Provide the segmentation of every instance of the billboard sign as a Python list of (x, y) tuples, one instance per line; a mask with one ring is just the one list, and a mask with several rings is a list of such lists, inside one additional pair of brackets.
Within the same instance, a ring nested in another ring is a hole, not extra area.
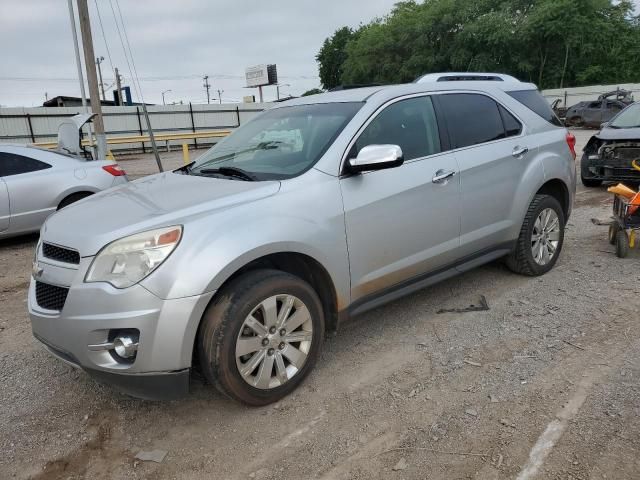
[(252, 67), (248, 67), (245, 72), (246, 80), (246, 87), (256, 87), (275, 84), (277, 83), (277, 74), (276, 65), (272, 64), (268, 65), (266, 63)]

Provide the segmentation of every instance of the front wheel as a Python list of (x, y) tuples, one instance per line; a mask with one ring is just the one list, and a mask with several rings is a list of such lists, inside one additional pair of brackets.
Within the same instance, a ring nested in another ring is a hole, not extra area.
[(514, 272), (531, 276), (538, 276), (548, 272), (556, 263), (563, 245), (565, 220), (563, 211), (558, 201), (551, 196), (538, 194), (534, 196), (526, 214), (515, 248), (507, 259), (507, 266)]
[(200, 364), (205, 377), (221, 391), (232, 398), (253, 406), (265, 405), (279, 400), (297, 387), (313, 368), (319, 355), (324, 335), (324, 314), (319, 297), (309, 284), (295, 276), (275, 270), (260, 270), (246, 273), (234, 280), (216, 296), (204, 315), (197, 339)]

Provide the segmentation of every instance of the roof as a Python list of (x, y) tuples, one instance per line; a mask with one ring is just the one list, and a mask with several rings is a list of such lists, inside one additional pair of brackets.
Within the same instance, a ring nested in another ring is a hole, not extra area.
[(454, 81), (430, 80), (426, 79), (416, 83), (402, 84), (350, 89), (329, 92), (292, 99), (283, 104), (273, 106), (272, 108), (281, 108), (290, 106), (323, 103), (358, 102), (366, 102), (371, 96), (393, 98), (399, 96), (420, 93), (457, 90), (490, 92), (494, 90), (512, 91), (521, 90), (533, 90), (538, 88), (533, 84), (521, 82), (515, 79), (511, 81), (459, 80)]

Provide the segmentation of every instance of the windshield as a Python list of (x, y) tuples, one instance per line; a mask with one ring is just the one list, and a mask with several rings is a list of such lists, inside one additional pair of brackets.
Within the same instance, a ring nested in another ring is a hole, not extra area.
[(217, 175), (248, 180), (261, 180), (284, 179), (294, 177), (311, 168), (319, 159), (354, 115), (362, 107), (362, 102), (301, 105), (277, 108), (267, 111), (245, 125), (203, 154), (188, 172), (194, 175)]
[(640, 103), (634, 103), (623, 110), (616, 116), (611, 120), (608, 126), (612, 128), (635, 128), (640, 127)]

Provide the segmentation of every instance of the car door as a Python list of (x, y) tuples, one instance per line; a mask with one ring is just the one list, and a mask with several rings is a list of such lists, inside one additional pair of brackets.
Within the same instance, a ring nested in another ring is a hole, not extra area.
[(606, 103), (607, 102), (601, 101), (595, 101), (588, 104), (588, 105), (584, 110), (582, 116), (584, 125), (589, 126), (600, 125), (603, 113), (603, 109)]
[(352, 287), (352, 302), (377, 292), (399, 286), (406, 281), (419, 278), (425, 273), (436, 270), (454, 261), (459, 243), (459, 186), (458, 167), (454, 155), (444, 150), (432, 101), (429, 96), (422, 95), (395, 100), (382, 107), (363, 127), (352, 143), (347, 158), (354, 158), (363, 146), (375, 144), (391, 144), (401, 146), (405, 162), (399, 167), (344, 176), (340, 180), (343, 198)]
[(533, 148), (522, 135), (523, 127), (521, 122), (503, 106), (487, 95), (479, 93), (449, 93), (434, 96), (445, 120), (460, 171), (461, 209), (460, 255), (463, 259), (472, 260), (474, 256), (481, 256), (508, 246), (513, 225), (511, 210), (518, 186), (531, 157), (527, 148)]
[(48, 171), (53, 166), (48, 163), (25, 156), (9, 152), (0, 152), (0, 171), (7, 190), (10, 201), (11, 230), (16, 232), (34, 230), (41, 225), (49, 214), (55, 211), (55, 206), (50, 203), (56, 196), (52, 193), (61, 187), (55, 185)]
[(8, 229), (10, 221), (10, 207), (8, 191), (6, 184), (0, 175), (0, 232)]

